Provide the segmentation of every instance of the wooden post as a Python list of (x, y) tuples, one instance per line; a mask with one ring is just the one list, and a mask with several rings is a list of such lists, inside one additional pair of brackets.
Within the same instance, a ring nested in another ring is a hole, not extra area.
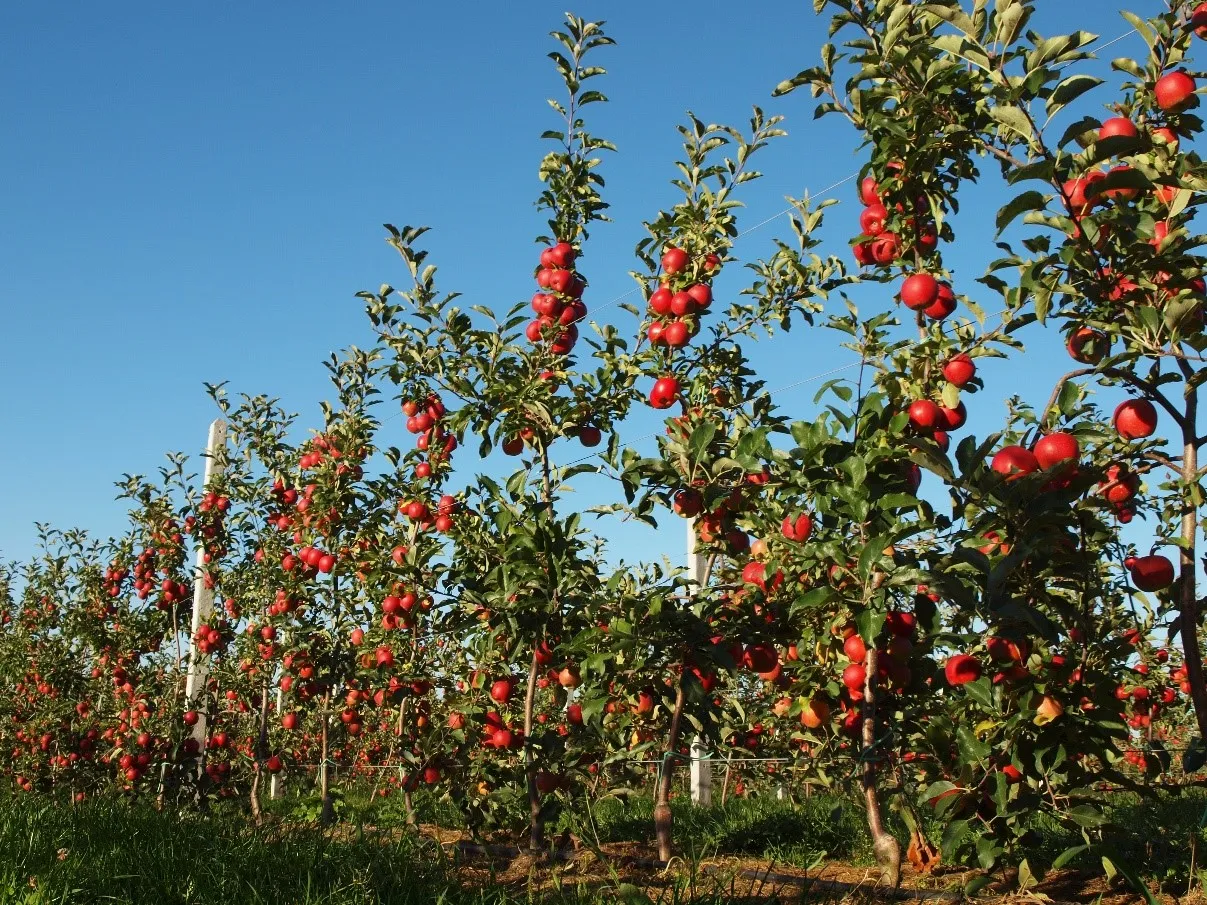
[[(214, 598), (213, 590), (207, 587), (204, 578), (204, 550), (199, 544), (196, 551), (196, 562), (193, 603), (189, 644), (189, 661), (185, 691), (185, 705), (187, 709), (195, 709), (199, 717), (193, 728), (192, 737), (198, 742), (199, 751), (203, 751), (207, 732), (207, 712), (203, 702), (208, 677), (209, 657), (198, 650), (193, 641), (199, 629), (212, 613)], [(208, 490), (211, 481), (224, 472), (226, 461), (226, 422), (217, 418), (210, 424), (206, 452), (203, 488)]]
[[(712, 767), (711, 761), (707, 759), (709, 751), (698, 734), (693, 740), (691, 748), (690, 780), (691, 784), (691, 800), (695, 804), (704, 808), (712, 804), (711, 791)], [(687, 561), (691, 579), (700, 591), (707, 566), (707, 557), (697, 551), (695, 523), (696, 519), (687, 519)]]

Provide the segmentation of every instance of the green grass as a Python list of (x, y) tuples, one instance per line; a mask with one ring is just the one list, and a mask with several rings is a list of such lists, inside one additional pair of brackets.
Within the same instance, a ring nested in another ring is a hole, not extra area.
[[(502, 889), (481, 870), (467, 882), (436, 843), (400, 831), (405, 816), (394, 800), (375, 803), (351, 794), (341, 805), (345, 822), (330, 833), (296, 821), (309, 807), (304, 796), (273, 802), (273, 810), (284, 819), (265, 829), (255, 829), (237, 805), (218, 806), (210, 816), (155, 811), (144, 804), (98, 799), (76, 807), (29, 797), (0, 798), (0, 905), (103, 902), (157, 905), (263, 903), (346, 905), (441, 903), (445, 905), (589, 905), (606, 902), (649, 902), (613, 874), (592, 886), (568, 873), (563, 888), (539, 893), (519, 882)], [(698, 860), (719, 855), (746, 856), (797, 867), (810, 867), (824, 857), (869, 864), (871, 860), (861, 808), (836, 796), (817, 795), (794, 804), (768, 798), (736, 799), (704, 809), (675, 801), (675, 839), (684, 857), (684, 876), (652, 896), (657, 905), (718, 905), (745, 901), (726, 889), (725, 881), (693, 874)], [(1195, 791), (1142, 802), (1122, 795), (1112, 800), (1110, 840), (1122, 861), (1169, 892), (1184, 893), (1190, 881), (1201, 886), (1205, 877), (1199, 866), (1207, 849), (1207, 793)], [(646, 798), (572, 803), (550, 828), (551, 835), (568, 829), (585, 844), (650, 841), (652, 834), (652, 803)], [(1027, 857), (1040, 869), (1081, 837), (1038, 818), (1035, 827), (1037, 840)], [(439, 799), (421, 794), (417, 799), (420, 820), (455, 817)], [(1095, 872), (1102, 870), (1096, 858), (1072, 862)], [(1195, 867), (1191, 868), (1191, 839), (1199, 847)]]
[[(487, 882), (465, 884), (453, 875), (451, 863), (434, 843), (395, 833), (373, 834), (347, 824), (328, 834), (314, 827), (290, 825), (287, 831), (251, 828), (242, 814), (220, 811), (207, 818), (164, 812), (113, 801), (97, 801), (78, 806), (0, 798), (0, 905), (70, 905), (101, 902), (137, 905), (224, 905), (274, 903), (297, 905), (368, 905), (374, 903), (465, 905), (590, 905), (607, 902), (649, 903), (650, 899), (616, 879), (590, 885), (573, 879), (559, 890), (543, 892), (503, 888)], [(658, 905), (719, 905), (743, 901), (727, 892), (723, 880), (689, 875), (660, 890), (652, 899)]]
[[(851, 859), (868, 848), (862, 813), (840, 798), (820, 795), (805, 799), (798, 805), (769, 798), (732, 799), (724, 805), (716, 804), (708, 808), (697, 808), (686, 802), (672, 802), (676, 845), (687, 855), (700, 859), (720, 854), (750, 856), (799, 867), (811, 867), (820, 857)], [(611, 799), (589, 808), (586, 803), (564, 815), (560, 824), (586, 841), (612, 842), (650, 840), (653, 826), (653, 803), (648, 797), (625, 802)]]

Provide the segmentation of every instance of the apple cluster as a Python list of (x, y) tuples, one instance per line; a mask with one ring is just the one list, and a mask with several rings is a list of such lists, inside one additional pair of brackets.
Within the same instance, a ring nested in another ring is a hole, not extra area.
[[(661, 261), (662, 277), (659, 286), (649, 297), (648, 306), (652, 319), (645, 333), (652, 346), (661, 346), (671, 350), (684, 348), (699, 332), (703, 315), (708, 311), (713, 299), (711, 283), (721, 265), (719, 256), (712, 253), (694, 258), (681, 248), (669, 245), (664, 251)], [(657, 379), (649, 394), (649, 404), (656, 409), (667, 409), (679, 400), (681, 388), (678, 378), (668, 375)]]
[(541, 252), (540, 265), (535, 274), (540, 291), (532, 297), (531, 307), (537, 316), (526, 328), (525, 334), (532, 343), (548, 342), (550, 351), (556, 355), (568, 355), (573, 350), (579, 335), (577, 324), (587, 316), (587, 307), (581, 298), (586, 286), (584, 279), (574, 268), (577, 252), (573, 245), (563, 240)]

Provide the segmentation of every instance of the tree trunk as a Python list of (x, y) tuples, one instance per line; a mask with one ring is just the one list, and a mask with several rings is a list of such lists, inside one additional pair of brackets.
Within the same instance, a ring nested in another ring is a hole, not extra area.
[(256, 825), (261, 825), (263, 821), (260, 794), (264, 772), (264, 762), (267, 756), (268, 717), (269, 701), (269, 686), (266, 679), (262, 685), (257, 739), (254, 751), (254, 773), (250, 793), (250, 802), (251, 812)]
[(880, 802), (878, 798), (876, 785), (878, 772), (875, 759), (878, 755), (872, 750), (876, 743), (876, 718), (878, 651), (869, 644), (865, 658), (865, 683), (862, 728), (862, 749), (861, 754), (863, 761), (862, 786), (867, 813), (868, 826), (872, 838), (874, 851), (883, 873), (883, 879), (893, 888), (899, 887), (901, 855), (899, 843), (884, 827)]
[(322, 826), (331, 826), (335, 821), (335, 815), (329, 780), (329, 709), (331, 692), (327, 691), (324, 697), (322, 711), (321, 746), (321, 757), (319, 777), (322, 806), (320, 821)]
[[(1197, 508), (1187, 492), (1182, 503), (1182, 522), (1181, 533), (1183, 545), (1180, 551), (1180, 575), (1178, 586), (1180, 621), (1187, 674), (1200, 738), (1207, 742), (1207, 687), (1204, 682), (1202, 655), (1198, 636), (1200, 615), (1196, 593), (1195, 559), (1196, 555)], [(1183, 451), (1182, 474), (1183, 483), (1188, 486), (1197, 481), (1197, 388), (1188, 388), (1186, 392), (1185, 420), (1183, 424)]]
[(655, 830), (659, 861), (668, 862), (672, 856), (673, 830), (673, 816), (669, 803), (669, 797), (672, 785), (673, 773), (677, 752), (681, 718), (685, 700), (682, 672), (677, 686), (675, 703), (669, 730), (666, 748), (658, 780), (654, 812)]
[(541, 799), (537, 783), (537, 768), (532, 750), (533, 713), (534, 709), (539, 665), (535, 649), (531, 661), (524, 707), (524, 742), (526, 782), (529, 805), (529, 848), (533, 853), (542, 850), (544, 846)]

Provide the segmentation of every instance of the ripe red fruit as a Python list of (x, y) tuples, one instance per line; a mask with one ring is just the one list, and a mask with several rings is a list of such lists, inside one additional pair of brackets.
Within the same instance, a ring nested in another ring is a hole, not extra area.
[(1189, 24), (1190, 27), (1199, 38), (1203, 39), (1207, 39), (1207, 2), (1198, 5), (1192, 13)]
[(1051, 468), (1059, 464), (1078, 459), (1080, 452), (1078, 441), (1073, 435), (1065, 432), (1054, 432), (1043, 437), (1036, 444), (1034, 450), (1035, 457), (1041, 469)]
[(1023, 447), (1015, 445), (1005, 447), (996, 454), (991, 463), (992, 470), (1006, 476), (1008, 480), (1013, 480), (1038, 470), (1040, 466), (1034, 454)]
[(1066, 348), (1070, 356), (1076, 361), (1087, 364), (1096, 365), (1104, 358), (1109, 348), (1109, 340), (1106, 335), (1089, 327), (1083, 326), (1075, 330), (1069, 337), (1066, 343)]
[(291, 712), (283, 715), (281, 720), (283, 728), (287, 730), (293, 730), (297, 727), (298, 721), (298, 714)]
[(1161, 590), (1170, 586), (1174, 579), (1174, 567), (1172, 563), (1167, 557), (1160, 555), (1151, 555), (1128, 560), (1128, 568), (1134, 585), (1140, 590), (1151, 592)]
[(779, 662), (779, 655), (774, 645), (767, 643), (761, 643), (746, 646), (741, 659), (741, 664), (748, 669), (757, 673), (766, 673), (772, 671)]
[(590, 448), (597, 446), (602, 441), (602, 432), (599, 427), (592, 425), (587, 425), (580, 428), (578, 435), (581, 445), (585, 447)]
[(902, 302), (909, 308), (913, 310), (925, 309), (937, 300), (939, 293), (939, 283), (932, 275), (925, 273), (915, 273), (904, 280), (900, 292)]
[(928, 317), (934, 320), (943, 320), (953, 312), (957, 305), (956, 299), (950, 285), (941, 282), (936, 300), (930, 305), (923, 309), (923, 313)]
[(886, 232), (872, 241), (871, 248), (871, 257), (876, 264), (885, 265), (891, 264), (901, 256), (902, 247), (900, 238), (894, 233)]
[(689, 262), (689, 258), (686, 252), (681, 249), (672, 247), (668, 247), (664, 252), (662, 259), (662, 270), (669, 275), (674, 275), (683, 271)]
[(570, 267), (576, 257), (576, 252), (573, 246), (566, 242), (560, 242), (548, 249), (549, 257), (549, 261), (554, 267), (564, 269)]
[(917, 400), (910, 405), (908, 412), (910, 425), (916, 430), (922, 432), (929, 432), (939, 425), (943, 417), (940, 407), (935, 403), (929, 400)]
[(944, 670), (945, 676), (949, 685), (956, 686), (968, 683), (977, 680), (981, 674), (981, 665), (976, 658), (968, 654), (956, 654), (947, 660)]
[(912, 636), (916, 627), (916, 616), (913, 612), (891, 611), (886, 614), (885, 627), (890, 633), (899, 637), (907, 637)]
[(884, 231), (888, 213), (887, 209), (880, 202), (867, 206), (860, 216), (860, 227), (863, 234), (873, 237), (879, 237)]
[(1130, 440), (1145, 438), (1151, 436), (1155, 431), (1157, 423), (1157, 413), (1153, 404), (1145, 399), (1133, 399), (1120, 404), (1116, 409), (1113, 416), (1114, 426), (1122, 438)]
[(943, 365), (943, 374), (946, 380), (956, 386), (962, 388), (972, 380), (976, 373), (976, 367), (970, 356), (965, 353), (957, 353)]
[(857, 634), (853, 634), (844, 641), (843, 649), (847, 657), (854, 663), (862, 663), (866, 655), (866, 646), (861, 637)]
[(1112, 464), (1107, 467), (1104, 479), (1099, 482), (1099, 486), (1107, 500), (1112, 503), (1118, 505), (1126, 503), (1134, 497), (1139, 489), (1139, 477), (1129, 472), (1126, 465)]
[(193, 726), (197, 724), (199, 719), (199, 714), (195, 711), (190, 710), (185, 712), (183, 715), (183, 722), (188, 726)]
[(866, 206), (880, 203), (879, 190), (879, 186), (874, 176), (867, 176), (862, 181), (860, 185), (860, 200)]
[(957, 403), (956, 408), (941, 407), (940, 412), (941, 415), (940, 426), (944, 431), (953, 431), (957, 430), (965, 424), (967, 419), (967, 411), (963, 401)]
[(1114, 137), (1121, 137), (1136, 138), (1139, 133), (1137, 128), (1131, 120), (1124, 117), (1113, 117), (1104, 121), (1098, 131), (1099, 140)]
[(694, 313), (696, 309), (696, 303), (693, 297), (686, 291), (673, 293), (671, 301), (671, 314), (680, 317)]
[(649, 399), (651, 406), (656, 409), (667, 409), (678, 400), (680, 389), (679, 381), (673, 377), (662, 377), (657, 380), (650, 392)]
[(677, 491), (673, 499), (673, 508), (677, 514), (686, 518), (692, 518), (700, 514), (703, 507), (703, 500), (699, 492), (691, 489)]
[(567, 708), (567, 720), (572, 724), (577, 725), (581, 725), (583, 721), (582, 706), (577, 703), (572, 703)]
[(710, 286), (702, 283), (698, 283), (691, 286), (686, 290), (687, 294), (691, 297), (698, 309), (706, 309), (710, 304), (712, 300), (712, 292)]
[(671, 314), (671, 305), (673, 294), (668, 287), (663, 286), (657, 290), (650, 296), (649, 303), (650, 309), (659, 315), (664, 316)]
[(843, 684), (852, 692), (862, 692), (865, 686), (866, 678), (866, 671), (862, 663), (852, 663), (843, 670), (842, 679)]
[(1177, 110), (1187, 103), (1195, 91), (1195, 80), (1181, 70), (1168, 73), (1160, 78), (1154, 86), (1154, 94), (1158, 107), (1162, 110), (1168, 112)]
[(265, 761), (265, 766), (269, 773), (278, 773), (282, 771), (283, 765), (281, 758), (277, 755), (272, 755)]
[(687, 325), (682, 321), (675, 320), (665, 326), (662, 335), (662, 341), (668, 346), (672, 348), (679, 348), (685, 346), (689, 340), (689, 335)]
[(781, 526), (781, 533), (788, 540), (800, 543), (806, 542), (810, 536), (814, 525), (810, 515), (802, 513), (794, 517), (790, 516), (785, 517)]
[(490, 694), (491, 698), (498, 703), (503, 704), (507, 702), (511, 696), (513, 687), (511, 681), (506, 679), (501, 679), (494, 682), (491, 687)]
[(512, 732), (505, 728), (499, 728), (494, 730), (491, 736), (491, 742), (496, 749), (506, 749), (511, 747), (514, 741)]

